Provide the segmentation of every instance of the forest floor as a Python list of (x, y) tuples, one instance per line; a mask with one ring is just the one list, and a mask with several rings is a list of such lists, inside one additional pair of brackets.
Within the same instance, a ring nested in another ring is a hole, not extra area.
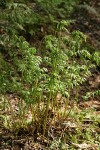
[[(54, 149), (61, 150), (74, 150), (76, 149), (81, 150), (85, 149), (86, 150), (99, 150), (100, 148), (100, 103), (96, 98), (88, 101), (83, 102), (83, 101), (78, 104), (74, 102), (73, 102), (68, 105), (66, 113), (67, 113), (67, 117), (59, 116), (55, 116), (54, 120), (53, 121), (51, 116), (47, 122), (47, 124), (46, 135), (44, 136), (40, 133), (35, 133), (36, 127), (31, 124), (27, 127), (29, 128), (21, 129), (21, 128), (17, 130), (13, 128), (13, 130), (11, 130), (11, 126), (9, 131), (8, 126), (9, 124), (9, 127), (11, 122), (6, 122), (5, 120), (4, 127), (1, 122), (0, 131), (0, 150), (56, 150)], [(12, 103), (12, 108), (7, 114), (7, 109), (6, 112), (6, 117), (12, 116), (15, 112), (17, 98), (12, 95), (10, 95), (10, 103)], [(30, 113), (26, 115), (26, 120), (30, 119), (31, 114)], [(63, 112), (63, 107), (62, 105), (62, 111), (61, 109), (59, 110)], [(15, 117), (13, 122), (17, 121)], [(59, 100), (59, 95), (58, 98)]]
[[(47, 136), (44, 137), (44, 136), (40, 134), (36, 135), (35, 134), (33, 127), (30, 127), (27, 131), (21, 130), (16, 133), (15, 133), (3, 128), (1, 120), (0, 123), (1, 123), (0, 128), (0, 150), (56, 150), (54, 149), (61, 150), (68, 150), (66, 149), (74, 150), (76, 149), (81, 150), (85, 149), (90, 150), (100, 150), (100, 101), (100, 97), (92, 97), (87, 101), (83, 101), (81, 95), (85, 95), (86, 93), (90, 91), (91, 92), (100, 89), (100, 70), (99, 72), (100, 67), (98, 66), (95, 70), (91, 71), (93, 72), (91, 77), (82, 85), (80, 90), (79, 93), (79, 100), (78, 104), (74, 102), (73, 101), (69, 103), (67, 114), (68, 112), (68, 117), (60, 119), (62, 118), (58, 117), (54, 122), (52, 122), (47, 132)], [(86, 34), (88, 37), (88, 42), (90, 46), (100, 51), (100, 18), (99, 13), (100, 15), (100, 2), (95, 0), (93, 4), (92, 2), (90, 6), (90, 12), (87, 7), (85, 8), (82, 6), (78, 7), (76, 12), (72, 15), (72, 19), (76, 21), (71, 25), (70, 29), (71, 31), (75, 30), (79, 30)], [(15, 95), (7, 95), (7, 96), (14, 107), (13, 106), (14, 109), (16, 104), (17, 99)], [(71, 96), (74, 97), (74, 94)]]

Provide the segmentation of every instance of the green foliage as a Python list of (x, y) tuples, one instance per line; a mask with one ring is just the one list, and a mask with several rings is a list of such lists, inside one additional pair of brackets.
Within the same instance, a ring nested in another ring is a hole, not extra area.
[[(92, 63), (94, 60), (98, 66), (99, 64), (99, 59), (97, 51), (92, 55), (88, 50), (85, 45), (86, 41), (86, 37), (83, 33), (79, 31), (75, 31), (71, 33), (67, 30), (68, 26), (71, 22), (70, 20), (66, 21), (65, 20), (59, 21), (57, 15), (63, 14), (65, 17), (65, 12), (69, 14), (69, 10), (67, 4), (71, 7), (76, 3), (70, 0), (66, 2), (58, 0), (52, 2), (52, 1), (47, 2), (43, 0), (39, 0), (34, 4), (36, 4), (36, 8), (32, 4), (31, 2), (24, 2), (20, 3), (11, 1), (4, 3), (5, 8), (1, 8), (1, 20), (0, 24), (1, 28), (1, 39), (0, 46), (1, 44), (0, 61), (0, 93), (16, 93), (24, 102), (32, 112), (32, 121), (38, 125), (38, 130), (40, 130), (41, 124), (43, 129), (43, 134), (45, 134), (46, 128), (47, 119), (50, 118), (49, 111), (50, 106), (55, 113), (59, 107), (57, 108), (58, 104), (57, 99), (57, 95), (60, 94), (65, 97), (65, 103), (64, 118), (66, 114), (66, 110), (70, 97), (70, 93), (73, 89), (77, 88), (77, 95), (81, 84), (91, 75), (90, 69), (94, 67)], [(41, 35), (40, 29), (42, 24), (44, 26), (46, 25), (47, 29), (46, 34), (43, 28), (41, 45), (39, 50), (34, 46), (29, 43), (26, 36), (31, 35), (35, 40), (37, 33)], [(23, 120), (25, 112), (24, 113), (25, 106), (23, 106), (23, 103), (20, 103), (19, 112), (20, 119)], [(54, 31), (48, 34), (48, 25), (49, 21)], [(37, 6), (41, 8), (40, 13), (36, 10)], [(62, 11), (61, 5), (65, 5)], [(38, 54), (41, 49), (42, 55)], [(58, 14), (54, 13), (58, 10)], [(33, 7), (35, 8), (33, 12)], [(64, 16), (59, 16), (62, 18)], [(68, 11), (65, 10), (68, 9)]]
[(100, 66), (100, 53), (98, 52), (94, 52), (93, 56), (92, 60), (93, 58), (93, 62), (94, 60), (96, 64), (98, 66)]
[(87, 100), (92, 97), (93, 98), (99, 96), (100, 96), (100, 90), (98, 90), (91, 92), (87, 92), (85, 96), (82, 97), (86, 100)]
[(64, 0), (53, 0), (49, 1), (45, 0), (38, 0), (37, 2), (40, 7), (45, 13), (49, 15), (54, 15), (52, 17), (56, 18), (56, 17), (60, 18), (64, 18), (70, 14), (68, 13), (71, 13), (73, 9), (73, 6), (79, 2), (79, 0), (74, 1), (72, 0), (66, 0), (68, 1)]

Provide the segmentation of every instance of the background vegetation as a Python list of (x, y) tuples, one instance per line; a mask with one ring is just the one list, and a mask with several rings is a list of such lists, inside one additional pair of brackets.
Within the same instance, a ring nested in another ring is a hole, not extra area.
[[(81, 87), (86, 80), (92, 75), (93, 70), (98, 69), (100, 65), (100, 52), (87, 43), (87, 36), (81, 32), (77, 30), (71, 31), (71, 26), (75, 21), (70, 17), (73, 12), (76, 11), (76, 6), (79, 6), (82, 2), (78, 0), (75, 1), (71, 0), (54, 0), (50, 1), (44, 0), (35, 0), (37, 1), (25, 0), (27, 1), (22, 0), (16, 1), (18, 0), (4, 0), (0, 2), (1, 19), (0, 24), (1, 41), (0, 39), (0, 89), (1, 101), (0, 105), (1, 109), (1, 116), (2, 127), (7, 129), (11, 132), (19, 133), (20, 129), (26, 130), (29, 132), (30, 128), (32, 128), (33, 132), (36, 136), (41, 133), (42, 135), (47, 137), (49, 136), (50, 126), (56, 124), (57, 120), (64, 119), (70, 117), (75, 118), (76, 123), (80, 123), (80, 128), (84, 117), (86, 117), (86, 112), (82, 111), (79, 119), (74, 105), (75, 101), (78, 105), (80, 91)], [(78, 143), (83, 129), (82, 127), (80, 130), (78, 126), (75, 130), (75, 137), (72, 133), (68, 132), (69, 136), (65, 135), (63, 130), (63, 135), (59, 138), (55, 138), (53, 143), (51, 142), (50, 149), (55, 149), (58, 145), (58, 149), (62, 149), (64, 148), (59, 148), (64, 146), (66, 139), (71, 139), (74, 143)], [(98, 89), (92, 92), (88, 92), (87, 95), (83, 95), (84, 100), (90, 98), (88, 97), (100, 96), (100, 90)], [(93, 144), (94, 142), (90, 128), (88, 132), (86, 128), (86, 135), (82, 135), (82, 141), (86, 140), (90, 138)], [(8, 95), (13, 95), (17, 98), (12, 105)], [(15, 112), (15, 107), (12, 107), (11, 105), (15, 106), (16, 102), (17, 107)], [(97, 135), (96, 140), (98, 145), (99, 140)], [(73, 149), (73, 146), (80, 146), (74, 144), (70, 147)], [(96, 121), (95, 128), (97, 123), (97, 118), (94, 117)], [(13, 114), (9, 115), (9, 110)], [(72, 107), (69, 103), (73, 103)]]

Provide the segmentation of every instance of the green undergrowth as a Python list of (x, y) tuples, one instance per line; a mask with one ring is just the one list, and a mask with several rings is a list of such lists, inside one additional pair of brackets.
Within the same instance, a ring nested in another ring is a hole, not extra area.
[[(83, 120), (86, 116), (86, 112), (82, 111), (78, 115), (72, 107), (67, 111), (71, 99), (77, 102), (80, 100), (78, 98), (81, 85), (92, 75), (91, 69), (92, 70), (100, 65), (100, 53), (95, 50), (91, 51), (87, 45), (87, 36), (80, 31), (76, 31), (70, 32), (69, 27), (72, 22), (68, 17), (72, 11), (74, 5), (78, 3), (78, 0), (76, 3), (70, 0), (66, 4), (66, 1), (56, 1), (51, 5), (51, 1), (47, 3), (43, 0), (39, 0), (33, 3), (26, 1), (27, 2), (21, 1), (20, 2), (14, 1), (2, 1), (1, 9), (0, 34), (1, 32), (0, 51), (0, 91), (1, 95), (0, 98), (1, 116), (2, 127), (6, 128), (11, 132), (16, 132), (16, 134), (22, 129), (29, 131), (31, 126), (33, 130), (33, 134), (36, 133), (36, 134), (40, 133), (44, 136), (48, 135), (48, 131), (52, 124), (56, 128), (56, 121), (60, 119), (70, 118), (74, 121), (72, 125), (75, 125), (75, 129), (72, 129), (73, 133), (64, 129), (61, 136), (53, 139), (53, 142), (50, 147), (52, 150), (56, 144), (58, 147), (64, 145), (68, 139), (68, 145), (73, 142), (75, 147), (75, 143), (81, 143), (84, 141), (89, 140), (89, 144), (91, 141), (94, 143), (93, 137), (91, 129), (92, 127), (94, 129), (97, 125), (97, 121), (93, 121), (93, 123), (90, 127), (83, 129)], [(92, 97), (100, 94), (97, 90), (96, 92), (92, 93)], [(70, 93), (75, 90), (75, 96), (72, 98)], [(91, 93), (85, 96), (86, 100), (91, 97)], [(68, 13), (68, 16), (65, 15), (65, 12)], [(96, 138), (98, 144), (98, 135)], [(95, 117), (91, 119), (96, 119), (96, 115)], [(63, 10), (61, 7), (63, 4)], [(53, 11), (51, 13), (51, 7)], [(55, 13), (56, 10), (59, 13)], [(88, 112), (91, 114), (92, 111)], [(67, 20), (64, 19), (67, 17)]]

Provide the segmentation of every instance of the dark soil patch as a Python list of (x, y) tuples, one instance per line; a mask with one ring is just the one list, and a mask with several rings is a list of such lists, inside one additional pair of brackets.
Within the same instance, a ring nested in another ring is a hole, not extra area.
[[(82, 1), (80, 4), (81, 5), (76, 6), (75, 10), (72, 14), (71, 17), (74, 21), (74, 22), (71, 26), (71, 31), (78, 30), (79, 30), (85, 34), (87, 35), (87, 41), (89, 45), (89, 51), (90, 49), (92, 50), (97, 49), (95, 50), (100, 51), (100, 1), (98, 0), (93, 0), (89, 1), (86, 1), (88, 3), (84, 4), (85, 1)], [(84, 97), (86, 93), (89, 92), (95, 91), (100, 89), (100, 68), (99, 65), (96, 69), (92, 70), (92, 76), (88, 78), (86, 82), (82, 85), (80, 90), (79, 93), (79, 100), (83, 100), (82, 97), (83, 95)], [(95, 97), (99, 100), (100, 100), (100, 96)]]
[(75, 20), (75, 22), (72, 26), (72, 30), (79, 30), (86, 34), (88, 36), (90, 44), (92, 44), (92, 46), (100, 50), (100, 1), (96, 0), (97, 1), (93, 0), (88, 4), (81, 4), (77, 6), (76, 7), (75, 11), (72, 15), (71, 17)]

